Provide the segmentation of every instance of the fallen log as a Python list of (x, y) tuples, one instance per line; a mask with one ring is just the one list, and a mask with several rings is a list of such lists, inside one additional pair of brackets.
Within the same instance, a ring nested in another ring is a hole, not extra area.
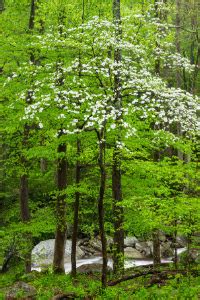
[[(107, 285), (110, 286), (114, 286), (122, 282), (130, 280), (141, 277), (144, 277), (148, 275), (158, 275), (162, 276), (167, 275), (174, 275), (178, 274), (187, 275), (188, 273), (188, 271), (182, 270), (166, 270), (162, 271), (154, 270), (148, 270), (150, 271), (143, 272), (139, 272), (135, 274), (124, 276), (118, 279), (113, 281), (109, 281)], [(192, 274), (198, 275), (200, 273), (196, 270), (194, 270), (189, 273)]]
[(113, 281), (109, 281), (107, 285), (110, 286), (114, 286), (122, 282), (126, 281), (140, 277), (154, 274), (158, 273), (157, 271), (151, 270), (150, 271), (142, 272), (143, 273), (138, 273), (130, 275), (124, 276), (118, 279)]

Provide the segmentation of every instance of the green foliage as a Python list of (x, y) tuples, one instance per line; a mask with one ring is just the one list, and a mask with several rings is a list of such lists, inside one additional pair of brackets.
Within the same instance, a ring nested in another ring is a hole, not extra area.
[(137, 280), (124, 282), (114, 287), (109, 287), (104, 290), (101, 289), (100, 279), (98, 275), (94, 277), (86, 275), (78, 275), (75, 281), (71, 279), (70, 275), (53, 275), (50, 270), (46, 273), (34, 273), (27, 275), (22, 275), (22, 270), (18, 269), (11, 270), (13, 271), (2, 276), (0, 292), (2, 299), (10, 285), (14, 283), (14, 281), (19, 280), (29, 283), (36, 288), (37, 292), (36, 299), (47, 300), (58, 294), (75, 293), (77, 299), (82, 299), (85, 297), (91, 297), (97, 300), (104, 299), (108, 300), (119, 299), (132, 299), (136, 300), (145, 299), (190, 299), (194, 300), (199, 298), (200, 289), (199, 288), (199, 277), (193, 277), (187, 278), (181, 275), (177, 275), (176, 278), (167, 281), (164, 285), (160, 286), (155, 285), (146, 289), (142, 286), (149, 280), (139, 279)]
[[(169, 1), (166, 7), (160, 9), (160, 13), (165, 15), (164, 20), (155, 18), (156, 13), (153, 1), (121, 1), (123, 42), (119, 47), (115, 38), (116, 30), (112, 23), (112, 2), (92, 0), (81, 1), (77, 0), (37, 0), (34, 30), (29, 30), (30, 0), (7, 0), (4, 12), (0, 12), (0, 52), (0, 79), (2, 107), (1, 133), (3, 144), (0, 152), (2, 187), (0, 194), (2, 200), (0, 242), (1, 253), (0, 258), (1, 264), (6, 252), (13, 243), (16, 247), (16, 256), (23, 262), (26, 249), (33, 246), (27, 242), (27, 232), (32, 236), (33, 244), (54, 236), (56, 220), (55, 215), (55, 199), (62, 194), (66, 196), (67, 212), (67, 223), (73, 224), (73, 206), (76, 193), (80, 192), (79, 233), (92, 236), (99, 232), (98, 217), (99, 169), (98, 165), (99, 153), (99, 142), (96, 135), (103, 118), (112, 111), (110, 104), (115, 95), (114, 80), (116, 72), (121, 72), (125, 88), (122, 93), (124, 110), (120, 126), (120, 146), (124, 217), (124, 228), (127, 235), (134, 235), (138, 237), (149, 237), (154, 229), (158, 228), (171, 235), (177, 232), (187, 237), (200, 230), (199, 146), (198, 135), (192, 128), (193, 122), (190, 118), (186, 129), (183, 125), (188, 115), (196, 113), (192, 100), (197, 101), (190, 92), (198, 95), (199, 91), (198, 83), (200, 79), (197, 65), (191, 68), (189, 62), (198, 64), (198, 24), (194, 7), (188, 6), (182, 8), (181, 12), (183, 24), (187, 29), (180, 32), (181, 51), (184, 57), (176, 53), (177, 33), (173, 28), (176, 11), (175, 4)], [(69, 276), (54, 276), (50, 271), (47, 275), (41, 274), (33, 282), (38, 291), (38, 299), (50, 299), (55, 292), (75, 291), (81, 297), (90, 293), (100, 299), (195, 299), (199, 292), (196, 278), (191, 278), (190, 284), (185, 277), (172, 281), (162, 288), (154, 287), (147, 289), (139, 287), (137, 282), (131, 283), (126, 287), (109, 288), (100, 292), (100, 282), (84, 276), (77, 277), (80, 284), (74, 287)], [(106, 234), (113, 236), (112, 175), (112, 160), (115, 142), (119, 135), (112, 118), (106, 120), (105, 143), (106, 188), (104, 200)], [(29, 193), (29, 204), (31, 212), (31, 221), (26, 223), (21, 222), (19, 202), (19, 178), (24, 174), (28, 175)], [(67, 160), (68, 168), (68, 187), (59, 192), (56, 187), (56, 161), (64, 156)], [(122, 48), (123, 66), (114, 66), (114, 49)], [(3, 277), (5, 287), (16, 279), (18, 272), (17, 268)], [(81, 166), (81, 182), (77, 185), (75, 179), (75, 171), (77, 160)], [(67, 143), (67, 155), (56, 152), (59, 143)], [(177, 117), (168, 125), (173, 110), (171, 107), (176, 102)], [(77, 155), (76, 143), (78, 137), (81, 142), (81, 152)], [(91, 126), (86, 126), (91, 117), (99, 117)], [(176, 90), (178, 76), (180, 76), (182, 90)], [(91, 115), (97, 102), (101, 104), (96, 110), (95, 115)], [(69, 106), (63, 105), (67, 93)], [(154, 66), (159, 62), (159, 77)], [(59, 137), (60, 129), (68, 132)], [(154, 118), (160, 111), (161, 117)], [(75, 119), (76, 128), (71, 125)], [(26, 137), (25, 130), (28, 126), (28, 133)], [(143, 112), (150, 107), (147, 114)], [(185, 13), (187, 7), (190, 13)]]

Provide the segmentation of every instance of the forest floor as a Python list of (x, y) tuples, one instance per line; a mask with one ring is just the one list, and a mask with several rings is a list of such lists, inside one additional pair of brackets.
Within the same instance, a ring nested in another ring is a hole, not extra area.
[(149, 274), (145, 276), (140, 276), (137, 278), (130, 279), (133, 274), (144, 273), (151, 273), (152, 269), (143, 268), (131, 269), (126, 271), (125, 277), (129, 279), (116, 284), (116, 285), (111, 286), (117, 280), (111, 275), (109, 275), (109, 282), (110, 286), (102, 290), (101, 286), (100, 275), (96, 274), (79, 275), (73, 280), (70, 275), (54, 275), (50, 270), (41, 273), (34, 271), (29, 274), (22, 274), (22, 267), (18, 265), (7, 272), (1, 275), (0, 295), (0, 299), (15, 299), (13, 298), (6, 298), (6, 296), (16, 283), (22, 282), (34, 288), (37, 295), (33, 298), (24, 297), (23, 293), (17, 292), (17, 299), (55, 300), (62, 299), (80, 299), (84, 300), (97, 299), (119, 300), (128, 299), (136, 299), (140, 300), (147, 299), (172, 299), (174, 300), (189, 299), (193, 300), (200, 299), (200, 283), (199, 268), (197, 265), (192, 273), (187, 273), (182, 267), (178, 273), (174, 272), (173, 266), (167, 266), (162, 268), (157, 275), (153, 274)]

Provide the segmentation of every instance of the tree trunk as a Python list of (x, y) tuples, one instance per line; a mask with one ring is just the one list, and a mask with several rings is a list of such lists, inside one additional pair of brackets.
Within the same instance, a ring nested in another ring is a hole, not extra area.
[[(115, 273), (119, 273), (123, 272), (124, 266), (124, 240), (123, 217), (123, 208), (121, 205), (122, 198), (121, 175), (121, 154), (119, 149), (117, 145), (120, 141), (120, 130), (122, 115), (122, 106), (121, 83), (121, 76), (120, 71), (121, 70), (117, 69), (117, 73), (114, 77), (114, 88), (115, 106), (119, 113), (116, 119), (117, 137), (114, 148), (113, 153), (112, 181), (113, 206), (114, 222), (114, 238), (113, 261), (113, 267)], [(116, 26), (116, 41), (120, 41), (122, 32), (120, 27), (121, 23), (120, 0), (113, 0), (113, 19)], [(121, 49), (116, 47), (114, 50), (114, 61), (117, 63), (121, 62), (122, 58)]]
[[(71, 272), (73, 277), (77, 276), (76, 275), (76, 249), (78, 232), (79, 210), (80, 192), (78, 191), (77, 190), (75, 194), (74, 213), (73, 229), (72, 240), (72, 247), (71, 258), (72, 270)], [(80, 175), (81, 169), (79, 160), (80, 152), (81, 149), (80, 148), (81, 146), (80, 141), (81, 140), (77, 139), (77, 153), (76, 172), (76, 185), (77, 189), (79, 187), (80, 179)]]
[(23, 174), (20, 179), (20, 203), (21, 217), (23, 222), (26, 222), (30, 220), (30, 215), (28, 203), (28, 178), (27, 174)]
[(4, 2), (4, 0), (0, 0), (0, 13), (5, 9)]
[(114, 271), (115, 273), (119, 273), (123, 272), (124, 264), (123, 260), (124, 254), (124, 239), (123, 218), (123, 207), (119, 205), (122, 200), (121, 178), (121, 172), (119, 162), (119, 153), (116, 148), (114, 151), (113, 158), (112, 180), (112, 184), (113, 198), (114, 202), (113, 203), (114, 225), (114, 242), (113, 265)]
[(29, 19), (29, 28), (30, 30), (34, 29), (35, 16), (36, 6), (36, 0), (31, 0), (30, 16)]
[[(23, 174), (20, 178), (20, 204), (21, 218), (23, 223), (30, 221), (29, 203), (28, 202), (29, 198), (28, 191), (28, 176), (27, 174)], [(25, 260), (25, 272), (27, 273), (31, 272), (31, 251), (32, 239), (32, 235), (29, 233), (25, 233), (24, 236), (25, 240), (26, 238), (27, 245), (26, 247), (24, 256)]]
[(107, 242), (104, 224), (104, 217), (105, 213), (104, 206), (104, 200), (105, 188), (106, 180), (105, 159), (105, 150), (104, 133), (104, 129), (102, 129), (100, 134), (99, 143), (99, 158), (98, 163), (99, 161), (100, 175), (100, 184), (99, 193), (98, 206), (99, 226), (101, 240), (102, 250), (102, 257), (103, 261), (102, 270), (102, 287), (105, 288), (107, 284)]
[(177, 245), (177, 219), (175, 219), (174, 222), (174, 231), (173, 236), (174, 252), (174, 264), (176, 271), (178, 268), (178, 260)]
[(161, 262), (160, 247), (159, 230), (154, 230), (153, 235), (153, 262), (154, 268), (158, 268), (159, 267)]
[(40, 161), (40, 169), (41, 173), (45, 173), (47, 170), (47, 160), (43, 158), (41, 158)]
[[(159, 230), (155, 229), (153, 232), (152, 236), (153, 238), (153, 262), (154, 268), (156, 268), (160, 265), (161, 261), (160, 252), (160, 245), (159, 234)], [(155, 73), (160, 76), (161, 75), (160, 58), (156, 58), (155, 63)], [(161, 15), (158, 8), (158, 0), (155, 0), (154, 4), (155, 10), (155, 17), (159, 19), (163, 18), (162, 17), (162, 13)], [(154, 154), (154, 161), (157, 162), (160, 160), (160, 152), (158, 151), (157, 150)], [(160, 48), (160, 45), (158, 41), (156, 41), (156, 47)], [(155, 213), (157, 209), (157, 208), (155, 205)], [(156, 126), (155, 125), (155, 130), (156, 128)], [(157, 129), (161, 129), (159, 128), (157, 128)]]
[[(72, 240), (71, 261), (72, 269), (71, 274), (72, 272), (72, 277), (75, 277), (76, 275), (76, 250), (78, 231), (79, 211), (80, 194), (77, 190), (75, 194), (74, 213), (73, 229)], [(81, 144), (79, 138), (77, 138), (77, 153), (76, 172), (76, 186), (79, 187), (80, 179), (81, 168), (79, 160), (80, 153), (81, 149), (80, 150)], [(86, 1), (82, 0), (82, 25), (84, 24), (85, 14), (85, 2)], [(82, 74), (81, 59), (81, 51), (79, 51), (79, 76), (80, 78)], [(82, 28), (82, 32), (83, 34), (83, 30)]]
[[(22, 174), (20, 178), (20, 204), (21, 218), (23, 223), (30, 221), (29, 203), (29, 199), (28, 176), (26, 172)], [(31, 272), (31, 252), (32, 240), (32, 236), (30, 232), (26, 232), (24, 236), (27, 242), (27, 247), (25, 255), (25, 269), (26, 273)], [(31, 3), (31, 7), (29, 21), (29, 28), (30, 30), (34, 29), (35, 11), (36, 7), (35, 6), (35, 1), (37, 0), (32, 0)], [(29, 133), (30, 129), (29, 126), (25, 123), (24, 128), (22, 146), (25, 150), (28, 146)], [(28, 162), (24, 156), (22, 156), (21, 159), (22, 167), (26, 170), (28, 166)], [(32, 91), (28, 91), (26, 101), (28, 106), (32, 101)], [(30, 61), (34, 63), (35, 63), (34, 55), (32, 53), (30, 56)]]
[(191, 48), (190, 58), (191, 64), (193, 64), (195, 67), (193, 74), (193, 76), (191, 76), (190, 85), (191, 85), (190, 89), (191, 93), (196, 94), (194, 93), (198, 93), (196, 83), (197, 85), (197, 77), (199, 72), (199, 68), (200, 48), (200, 43), (199, 32), (198, 28), (200, 23), (199, 22), (199, 17), (198, 17), (200, 12), (199, 8), (200, 8), (198, 1), (192, 1), (191, 4), (191, 28), (193, 32), (190, 39), (191, 40), (191, 44), (190, 48)]
[(58, 154), (61, 156), (58, 158), (57, 173), (57, 183), (58, 191), (60, 192), (58, 196), (57, 195), (56, 209), (57, 225), (56, 230), (55, 243), (54, 254), (53, 265), (53, 269), (55, 273), (63, 273), (65, 272), (64, 267), (64, 255), (65, 251), (66, 235), (67, 230), (66, 217), (66, 196), (64, 190), (66, 189), (67, 183), (67, 164), (65, 154), (66, 156), (66, 144), (60, 144), (58, 147)]
[[(27, 173), (25, 173), (21, 175), (20, 180), (20, 204), (21, 218), (23, 223), (30, 221), (29, 202), (29, 194), (28, 181), (28, 177)], [(30, 244), (32, 244), (32, 237), (31, 233), (27, 233), (23, 236), (26, 240), (28, 245), (28, 249), (26, 249), (25, 258), (25, 269), (26, 273), (31, 272), (31, 248)], [(28, 139), (29, 135), (29, 126), (25, 123), (24, 128), (24, 129), (22, 145), (23, 148), (27, 148)], [(22, 156), (21, 161), (23, 169), (27, 169), (27, 162), (26, 158)], [(26, 98), (27, 106), (32, 100), (32, 94), (29, 90)], [(33, 2), (32, 0), (31, 6), (30, 19), (34, 20), (35, 16), (35, 11), (33, 15), (32, 8), (34, 0)], [(33, 29), (34, 25), (31, 27), (29, 21), (29, 29)], [(33, 61), (33, 58), (31, 54), (30, 60)]]
[[(181, 30), (180, 25), (181, 27), (181, 0), (176, 0), (176, 36), (175, 34), (176, 42), (176, 51), (179, 53), (181, 53), (180, 36)], [(176, 76), (177, 86), (179, 89), (181, 86), (181, 73), (178, 69), (176, 72)]]

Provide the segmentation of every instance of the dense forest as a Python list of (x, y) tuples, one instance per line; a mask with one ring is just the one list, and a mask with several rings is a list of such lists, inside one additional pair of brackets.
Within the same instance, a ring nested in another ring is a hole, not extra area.
[(0, 33), (1, 139), (0, 156), (1, 160), (0, 225), (0, 299), (86, 299), (200, 299), (200, 167), (200, 7), (200, 0), (10, 0), (0, 0)]

